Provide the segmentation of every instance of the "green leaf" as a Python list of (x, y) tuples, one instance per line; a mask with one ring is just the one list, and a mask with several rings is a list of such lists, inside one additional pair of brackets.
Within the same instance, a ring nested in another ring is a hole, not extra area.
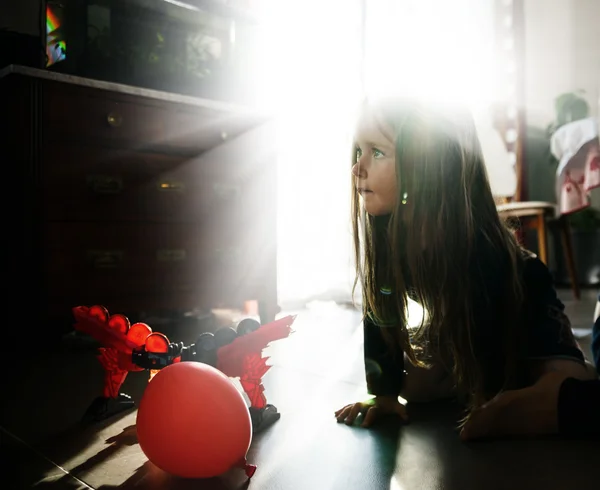
[(589, 116), (590, 108), (585, 98), (583, 97), (584, 91), (580, 90), (575, 92), (570, 92), (561, 94), (555, 98), (555, 104), (556, 120), (554, 124), (554, 131), (560, 127), (571, 122), (583, 119)]

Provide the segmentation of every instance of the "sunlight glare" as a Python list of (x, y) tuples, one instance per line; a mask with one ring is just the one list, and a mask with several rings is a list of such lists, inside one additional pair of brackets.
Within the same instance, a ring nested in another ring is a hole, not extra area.
[(408, 328), (415, 328), (420, 326), (423, 321), (424, 317), (424, 310), (421, 305), (410, 298), (408, 298), (407, 319)]
[(494, 94), (492, 0), (373, 0), (366, 3), (367, 10), (364, 69), (362, 64), (361, 9), (359, 0), (306, 0), (302, 2), (283, 2), (276, 0), (261, 0), (257, 2), (262, 20), (256, 67), (260, 74), (257, 96), (260, 106), (276, 115), (278, 131), (278, 286), (280, 301), (304, 299), (333, 291), (345, 291), (349, 299), (353, 279), (352, 242), (350, 226), (350, 150), (356, 105), (363, 95), (398, 94), (432, 99), (453, 104), (466, 104), (476, 111), (487, 110)]
[[(261, 43), (263, 51), (261, 62), (262, 84), (259, 95), (265, 108), (276, 115), (278, 123), (278, 192), (278, 286), (280, 301), (309, 297), (336, 288), (347, 292), (351, 286), (351, 238), (348, 224), (350, 196), (349, 165), (353, 112), (360, 93), (359, 62), (360, 40), (356, 34), (359, 28), (359, 4), (356, 0), (341, 2), (334, 0), (307, 0), (299, 4), (264, 0), (265, 22)], [(344, 17), (339, 16), (340, 8), (344, 8)]]
[(393, 476), (390, 481), (390, 485), (389, 490), (404, 490), (404, 488), (398, 481), (397, 477), (395, 476)]
[(366, 94), (401, 94), (443, 102), (465, 104), (476, 109), (489, 106), (494, 92), (494, 78), (492, 69), (493, 35), (492, 12), (493, 2), (477, 0), (456, 0), (452, 3), (445, 0), (377, 0), (369, 4), (366, 57)]

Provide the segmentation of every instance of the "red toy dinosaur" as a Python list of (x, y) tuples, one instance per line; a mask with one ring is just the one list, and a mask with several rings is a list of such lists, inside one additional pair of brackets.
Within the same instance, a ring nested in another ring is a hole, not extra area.
[[(229, 336), (206, 334), (202, 334), (195, 344), (186, 347), (181, 344), (170, 343), (165, 335), (154, 331), (146, 323), (135, 323), (131, 325), (127, 317), (119, 314), (110, 315), (104, 306), (95, 305), (91, 307), (81, 306), (72, 309), (76, 322), (74, 326), (75, 330), (87, 333), (102, 344), (98, 358), (105, 370), (103, 395), (96, 405), (123, 396), (119, 391), (129, 371), (149, 370), (154, 372), (176, 362), (189, 361), (205, 362), (212, 365), (230, 377), (238, 377), (244, 390), (250, 399), (250, 409), (256, 431), (266, 413), (272, 418), (276, 413), (278, 420), (279, 416), (274, 406), (267, 404), (261, 379), (270, 367), (266, 363), (268, 358), (262, 358), (262, 351), (271, 342), (288, 337), (292, 331), (291, 327), (296, 317), (288, 316), (261, 326), (256, 322), (248, 329), (246, 319), (245, 333), (228, 328)], [(95, 406), (96, 412), (91, 416), (96, 420), (113, 414), (106, 411), (106, 407)], [(123, 400), (128, 407), (133, 405), (132, 401)]]

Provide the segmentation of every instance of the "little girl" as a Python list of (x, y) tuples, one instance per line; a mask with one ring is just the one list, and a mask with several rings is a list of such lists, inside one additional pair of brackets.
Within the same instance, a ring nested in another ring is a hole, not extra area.
[[(465, 114), (405, 100), (365, 101), (357, 126), (352, 171), (353, 192), (352, 209), (357, 275), (363, 289), (365, 366), (368, 389), (374, 400), (347, 405), (336, 412), (337, 421), (353, 424), (360, 414), (363, 426), (369, 426), (381, 415), (396, 414), (406, 420), (406, 411), (397, 396), (412, 402), (423, 402), (456, 395), (466, 402), (469, 414), (480, 411), (486, 403), (505, 390), (535, 385), (543, 387), (545, 377), (556, 371), (577, 379), (593, 379), (597, 373), (585, 363), (547, 269), (539, 259), (519, 247), (510, 230), (499, 220), (473, 122)], [(531, 433), (553, 432), (557, 428), (554, 419), (536, 411), (536, 406), (524, 406), (513, 423), (514, 411), (496, 410), (492, 423), (501, 425), (504, 433), (522, 433), (524, 423)], [(424, 312), (422, 323), (414, 329), (407, 327), (407, 303), (409, 297), (421, 305)], [(463, 432), (468, 435), (470, 415), (466, 416)]]

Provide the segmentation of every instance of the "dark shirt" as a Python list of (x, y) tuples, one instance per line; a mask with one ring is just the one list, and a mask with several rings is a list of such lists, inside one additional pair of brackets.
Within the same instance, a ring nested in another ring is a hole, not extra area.
[[(594, 320), (595, 322), (593, 326), (592, 341), (592, 353), (595, 364), (598, 371), (600, 374), (600, 316)], [(600, 305), (600, 294), (598, 297), (598, 302)]]
[(573, 378), (567, 378), (560, 387), (557, 406), (558, 432), (563, 435), (572, 436), (585, 436), (600, 437), (600, 417), (597, 416), (600, 412), (600, 380), (581, 380)]
[[(600, 401), (600, 380), (580, 380), (568, 377), (562, 384), (559, 392), (558, 403), (558, 423), (559, 433), (572, 436), (593, 436), (600, 437)], [(596, 368), (600, 373), (600, 317), (595, 319), (593, 327), (592, 346), (592, 352)], [(597, 300), (600, 304), (600, 294)]]
[[(522, 361), (561, 358), (584, 362), (584, 357), (573, 335), (570, 323), (564, 312), (564, 306), (556, 294), (551, 275), (546, 266), (535, 255), (527, 255), (524, 259), (522, 267), (524, 298), (522, 325), (524, 329), (519, 357)], [(488, 286), (486, 293), (473, 299), (474, 319), (479, 340), (477, 354), (486, 370), (484, 384), (492, 390), (501, 388), (503, 381), (503, 354), (500, 346), (502, 342), (500, 332), (503, 326), (500, 320), (504, 306), (501, 293), (502, 289), (499, 279), (502, 275), (502, 267), (491, 261), (483, 267), (485, 282)], [(373, 395), (398, 395), (402, 387), (404, 360), (401, 352), (395, 355), (390, 351), (381, 334), (381, 328), (373, 323), (366, 314), (364, 322), (364, 355), (368, 392)]]

